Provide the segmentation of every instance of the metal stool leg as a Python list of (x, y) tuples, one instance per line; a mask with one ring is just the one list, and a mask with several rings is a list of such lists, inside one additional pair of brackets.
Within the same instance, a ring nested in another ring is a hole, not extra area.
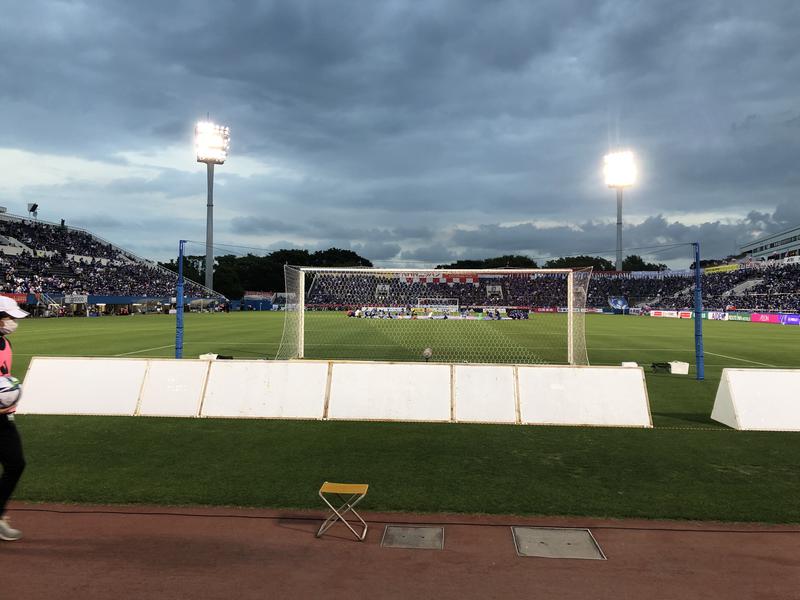
[[(329, 501), (321, 491), (318, 495), (330, 508), (334, 512), (322, 523), (315, 537), (319, 537), (339, 520), (350, 530), (359, 541), (363, 541), (366, 536), (368, 528), (367, 524), (356, 511), (355, 507), (365, 496), (365, 494), (355, 494), (346, 499), (339, 494), (335, 494), (343, 503), (337, 510)], [(363, 527), (363, 531), (359, 534), (343, 516), (351, 512), (356, 517)]]

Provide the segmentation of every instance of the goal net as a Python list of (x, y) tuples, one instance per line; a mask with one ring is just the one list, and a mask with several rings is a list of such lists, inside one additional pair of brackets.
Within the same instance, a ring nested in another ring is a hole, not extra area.
[(284, 327), (277, 358), (424, 361), (456, 363), (557, 364), (588, 365), (584, 323), (586, 299), (591, 270), (540, 269), (447, 270), (299, 267), (285, 266)]

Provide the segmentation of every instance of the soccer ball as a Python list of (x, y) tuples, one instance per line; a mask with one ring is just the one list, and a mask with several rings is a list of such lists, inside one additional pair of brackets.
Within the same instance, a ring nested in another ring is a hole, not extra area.
[(432, 349), (430, 348), (425, 348), (422, 353), (423, 358), (427, 361), (428, 360), (432, 357)]
[(0, 379), (0, 410), (11, 408), (17, 404), (20, 398), (22, 392), (22, 388), (19, 380), (12, 376), (2, 376)]

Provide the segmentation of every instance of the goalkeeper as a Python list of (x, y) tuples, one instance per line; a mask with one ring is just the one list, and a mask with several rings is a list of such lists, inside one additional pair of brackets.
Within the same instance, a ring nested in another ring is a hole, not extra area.
[[(11, 527), (8, 520), (4, 515), (7, 503), (13, 492), (20, 478), (25, 467), (25, 463), (20, 436), (14, 423), (13, 413), (17, 407), (14, 407), (0, 411), (0, 463), (3, 467), (3, 471), (0, 477), (0, 540), (13, 541), (20, 539), (23, 535), (20, 531)], [(17, 329), (16, 319), (23, 318), (29, 314), (22, 310), (13, 299), (0, 295), (0, 374), (4, 376), (11, 374), (12, 360), (12, 348), (6, 337)]]

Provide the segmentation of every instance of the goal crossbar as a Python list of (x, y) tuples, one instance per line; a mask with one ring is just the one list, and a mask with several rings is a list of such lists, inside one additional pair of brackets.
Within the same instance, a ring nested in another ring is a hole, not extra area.
[(509, 275), (530, 273), (555, 274), (568, 274), (576, 271), (573, 269), (540, 269), (536, 268), (526, 269), (483, 269), (451, 269), (447, 268), (443, 269), (435, 269), (413, 268), (406, 269), (402, 268), (389, 268), (347, 267), (340, 268), (334, 267), (315, 267), (291, 266), (289, 267), (305, 272), (328, 272), (357, 273), (359, 272), (373, 274), (382, 273), (426, 273), (431, 274), (442, 273), (475, 274), (488, 274)]

